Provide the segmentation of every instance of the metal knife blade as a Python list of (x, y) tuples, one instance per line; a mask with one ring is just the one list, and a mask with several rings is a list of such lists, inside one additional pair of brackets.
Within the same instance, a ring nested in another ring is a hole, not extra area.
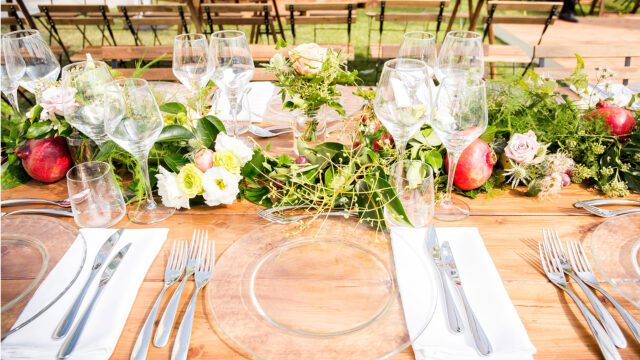
[(449, 243), (446, 240), (441, 247), (441, 254), (445, 270), (450, 277), (456, 285), (462, 285), (460, 277), (458, 273), (457, 266), (454, 257), (453, 257)]
[(441, 264), (440, 248), (438, 242), (437, 234), (433, 225), (429, 229), (427, 237), (427, 248), (437, 265)]
[(94, 261), (93, 265), (92, 270), (96, 270), (100, 268), (104, 263), (120, 238), (125, 229), (121, 228), (109, 237), (103, 244), (99, 250)]
[(109, 281), (115, 272), (119, 265), (123, 257), (125, 256), (132, 244), (133, 243), (129, 243), (120, 250), (113, 258), (109, 263), (102, 274), (99, 284), (99, 288), (105, 286)]

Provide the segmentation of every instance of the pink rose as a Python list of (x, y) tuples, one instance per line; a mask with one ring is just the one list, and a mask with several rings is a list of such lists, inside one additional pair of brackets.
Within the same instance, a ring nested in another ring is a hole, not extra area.
[(543, 160), (542, 156), (536, 157), (541, 147), (541, 146), (537, 141), (537, 137), (533, 131), (530, 131), (524, 134), (513, 134), (505, 149), (505, 155), (510, 159), (517, 163), (522, 164), (538, 163)]
[(327, 53), (327, 49), (320, 46), (314, 43), (308, 43), (306, 44), (302, 44), (289, 51), (289, 57), (293, 63), (293, 67), (302, 75), (317, 73), (321, 68)]
[(48, 87), (42, 94), (39, 100), (39, 103), (46, 112), (50, 114), (54, 114), (64, 116), (65, 112), (68, 114), (75, 112), (79, 106), (75, 98), (76, 93), (76, 89), (68, 87)]
[(209, 149), (202, 149), (195, 155), (194, 160), (196, 166), (200, 171), (205, 172), (209, 169), (213, 167), (213, 158), (214, 152)]

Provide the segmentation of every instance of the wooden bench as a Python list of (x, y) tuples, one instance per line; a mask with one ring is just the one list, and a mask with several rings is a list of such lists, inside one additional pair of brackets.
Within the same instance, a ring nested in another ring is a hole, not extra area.
[[(506, 45), (496, 45), (484, 44), (484, 59), (485, 63), (502, 63), (527, 64), (531, 61), (531, 57), (523, 50), (517, 47)], [(370, 49), (371, 54), (376, 54), (374, 58), (382, 60), (391, 59), (397, 57), (400, 46), (399, 44), (382, 44), (379, 48), (378, 45), (372, 45)], [(437, 45), (439, 51), (440, 45)]]

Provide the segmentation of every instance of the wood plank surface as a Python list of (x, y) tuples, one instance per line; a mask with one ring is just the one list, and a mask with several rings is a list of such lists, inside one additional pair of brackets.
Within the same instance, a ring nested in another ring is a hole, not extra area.
[[(490, 63), (494, 62), (503, 63), (528, 63), (531, 61), (531, 57), (526, 54), (526, 52), (521, 49), (514, 46), (504, 45), (494, 45), (484, 44), (484, 63)], [(391, 59), (397, 57), (400, 48), (400, 44), (383, 44), (379, 46), (378, 44), (372, 44), (370, 47), (370, 53), (373, 58), (382, 59)], [(437, 45), (439, 51), (440, 44)]]

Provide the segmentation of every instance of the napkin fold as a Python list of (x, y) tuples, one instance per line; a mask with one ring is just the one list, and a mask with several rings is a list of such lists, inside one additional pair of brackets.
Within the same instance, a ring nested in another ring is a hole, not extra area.
[[(492, 345), (494, 353), (485, 357), (481, 356), (476, 352), (462, 304), (455, 288), (447, 280), (446, 285), (450, 287), (458, 309), (464, 319), (465, 331), (461, 334), (453, 334), (448, 328), (440, 281), (435, 273), (431, 273), (439, 291), (439, 296), (433, 318), (422, 334), (420, 324), (412, 323), (412, 319), (424, 317), (424, 308), (413, 298), (425, 298), (424, 286), (407, 286), (416, 283), (416, 278), (426, 273), (414, 265), (416, 261), (408, 258), (418, 256), (423, 262), (432, 262), (431, 255), (427, 252), (425, 236), (427, 229), (416, 229), (396, 228), (391, 230), (391, 237), (399, 289), (410, 336), (413, 340), (413, 350), (417, 360), (428, 359), (506, 359), (512, 360), (523, 359), (532, 359), (535, 350), (501, 280), (496, 268), (485, 247), (477, 228), (440, 228), (436, 230), (441, 245), (446, 240), (450, 244), (468, 300)], [(413, 249), (412, 255), (407, 249)]]
[[(124, 245), (133, 244), (125, 256), (94, 307), (87, 324), (70, 359), (108, 359), (115, 348), (139, 289), (148, 269), (156, 257), (168, 235), (168, 228), (155, 228), (153, 229), (127, 229), (122, 235), (105, 266)], [(55, 359), (64, 339), (56, 340), (52, 338), (53, 332), (87, 280), (96, 255), (104, 242), (116, 230), (112, 229), (82, 229), (81, 233), (86, 240), (86, 258), (80, 274), (72, 286), (54, 305), (32, 322), (8, 337), (2, 343), (2, 359)], [(77, 271), (78, 258), (84, 255), (81, 236), (79, 236), (36, 291), (20, 316), (17, 323), (21, 323), (53, 298), (60, 287), (59, 280), (69, 278), (65, 273)], [(79, 313), (75, 320), (77, 322), (96, 291), (101, 273), (100, 271), (84, 300)]]
[[(242, 106), (238, 119), (246, 120), (249, 119), (253, 122), (260, 122), (267, 109), (267, 105), (273, 94), (275, 87), (273, 83), (264, 81), (252, 82), (246, 86), (251, 89), (248, 94), (245, 95), (248, 99), (240, 99)], [(232, 120), (232, 116), (230, 112), (230, 105), (227, 98), (224, 96), (220, 96), (211, 112), (223, 121), (228, 121)]]

